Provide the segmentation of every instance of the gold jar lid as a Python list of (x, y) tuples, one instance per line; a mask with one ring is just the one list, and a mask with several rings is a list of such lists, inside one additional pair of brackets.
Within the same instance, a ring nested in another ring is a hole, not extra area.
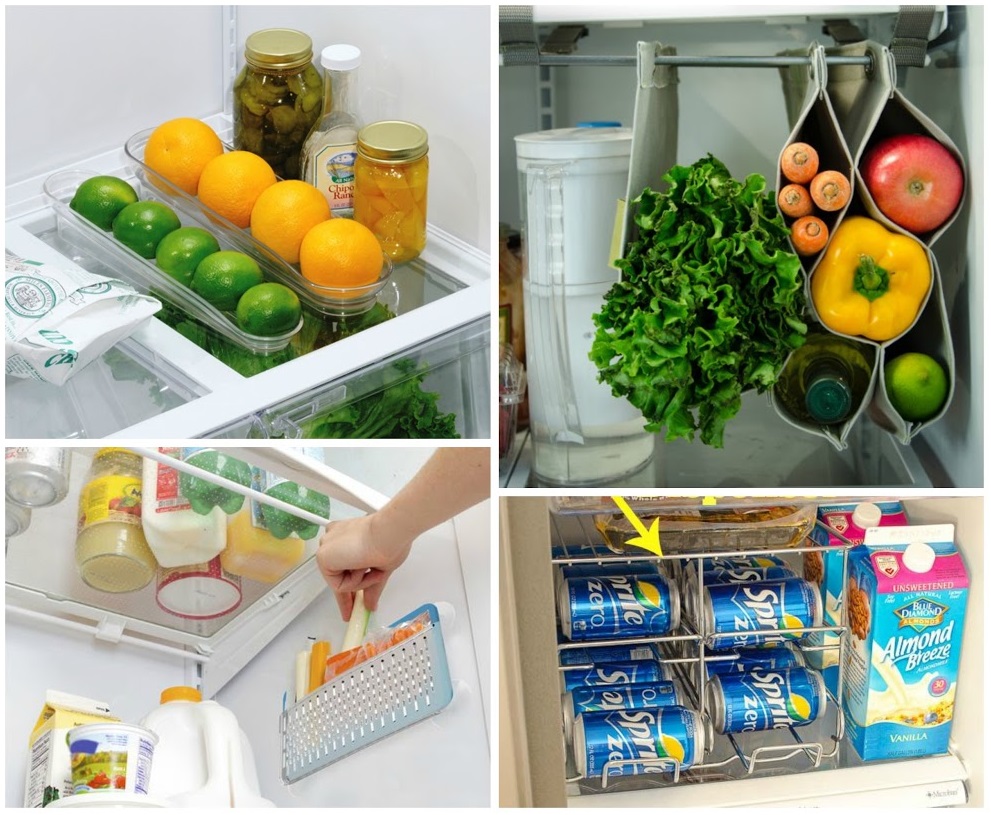
[(293, 29), (268, 29), (252, 33), (247, 38), (245, 44), (245, 61), (254, 67), (265, 69), (287, 70), (304, 66), (312, 61), (312, 39), (304, 33)]
[(360, 130), (357, 137), (357, 148), (359, 153), (373, 160), (388, 163), (402, 163), (412, 161), (426, 155), (428, 151), (427, 131), (420, 126), (406, 121), (382, 121), (367, 125)]
[(100, 459), (108, 456), (121, 454), (127, 456), (131, 456), (135, 458), (140, 458), (140, 456), (128, 448), (120, 447), (104, 447), (97, 450), (94, 454), (93, 459)]

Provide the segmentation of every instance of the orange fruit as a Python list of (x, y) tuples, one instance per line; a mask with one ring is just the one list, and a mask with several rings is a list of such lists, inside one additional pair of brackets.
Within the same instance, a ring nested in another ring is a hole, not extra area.
[(176, 118), (159, 125), (151, 134), (144, 150), (144, 163), (154, 171), (191, 195), (196, 195), (201, 172), (209, 161), (223, 153), (223, 145), (219, 137), (209, 125), (195, 118)]
[(251, 213), (256, 201), (263, 191), (277, 182), (277, 177), (267, 162), (258, 155), (245, 151), (231, 151), (211, 159), (202, 170), (197, 192), (200, 202), (222, 216), (239, 228), (248, 228), (250, 221)]
[(318, 285), (333, 288), (348, 288), (364, 286), (374, 283), (381, 274), (384, 261), (382, 247), (372, 231), (355, 220), (340, 218), (325, 221), (314, 226), (305, 234), (300, 247), (300, 270), (303, 277)]
[(329, 204), (320, 190), (307, 182), (296, 180), (287, 180), (278, 182), (264, 190), (255, 203), (250, 219), (251, 232), (253, 237), (270, 248), (291, 264), (299, 263), (300, 246), (306, 233), (317, 224), (330, 219), (331, 215)]

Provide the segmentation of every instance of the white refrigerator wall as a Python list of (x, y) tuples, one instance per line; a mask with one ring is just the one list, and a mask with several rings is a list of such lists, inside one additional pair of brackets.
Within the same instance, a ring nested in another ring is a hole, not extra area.
[[(22, 6), (5, 8), (7, 141), (6, 148), (6, 184), (26, 180), (90, 156), (120, 148), (133, 133), (178, 116), (204, 117), (230, 108), (230, 47), (235, 50), (237, 70), (243, 63), (244, 38), (254, 31), (271, 27), (294, 27), (311, 35), (316, 55), (324, 45), (344, 41), (359, 46), (363, 54), (359, 77), (360, 114), (364, 120), (409, 119), (427, 128), (430, 142), (429, 219), (435, 226), (486, 252), (490, 250), (490, 88), (492, 67), (489, 6), (386, 6), (321, 4), (312, 6), (142, 6)], [(226, 14), (233, 10), (234, 26), (228, 29)]]
[[(490, 709), (490, 501), (486, 501), (419, 537), (406, 564), (393, 576), (369, 627), (387, 625), (427, 602), (438, 604), (455, 697), (451, 704), (437, 715), (286, 788), (280, 780), (281, 752), (279, 721), (284, 693), (291, 687), (295, 654), (308, 646), (308, 637), (325, 638), (338, 650), (346, 630), (332, 593), (324, 592), (214, 697), (234, 712), (252, 745), (263, 795), (281, 806), (401, 806), (420, 805), (483, 806), (489, 803), (490, 770), (487, 716)], [(129, 645), (98, 642), (92, 636), (7, 617), (5, 629), (5, 695), (6, 807), (21, 807), (27, 762), (27, 740), (43, 704), (45, 689), (59, 690), (107, 702), (118, 718), (135, 723), (157, 704), (161, 688), (195, 682), (194, 663)], [(379, 447), (324, 449), (325, 463), (391, 498), (413, 477), (436, 447)], [(15, 546), (30, 543), (30, 530), (11, 544)], [(391, 781), (379, 783), (384, 770)], [(63, 544), (72, 546), (70, 533)]]
[[(946, 416), (919, 436), (914, 446), (937, 486), (975, 487), (983, 485), (983, 352), (984, 162), (983, 7), (967, 5), (965, 25), (956, 44), (956, 67), (903, 68), (902, 92), (955, 141), (967, 161), (970, 187), (964, 212), (935, 246), (955, 349), (957, 378), (955, 398)], [(777, 156), (789, 133), (780, 74), (775, 68), (679, 67), (679, 114), (677, 162), (688, 166), (709, 152), (724, 161), (736, 178), (758, 171), (773, 184)], [(588, 23), (589, 35), (578, 41), (576, 54), (633, 56), (639, 39), (676, 45), (680, 54), (696, 56), (765, 56), (817, 42), (833, 43), (822, 31), (821, 17), (812, 20), (804, 8), (795, 16), (790, 10), (767, 8), (765, 20), (704, 20), (715, 11), (701, 8), (695, 21), (693, 9), (545, 7), (535, 10), (535, 19)], [(546, 68), (515, 66), (499, 68), (499, 220), (513, 227), (521, 226), (514, 135), (552, 127), (570, 127), (587, 120), (616, 120), (631, 126), (636, 88), (634, 67), (578, 66)], [(867, 34), (885, 40), (881, 25), (868, 22)], [(642, 23), (640, 17), (675, 16), (678, 20)], [(835, 8), (830, 16), (845, 17), (859, 13)], [(586, 19), (586, 12), (597, 20), (608, 18), (615, 22), (606, 25)], [(550, 121), (542, 120), (537, 112), (550, 111)], [(540, 27), (542, 37), (554, 27)]]

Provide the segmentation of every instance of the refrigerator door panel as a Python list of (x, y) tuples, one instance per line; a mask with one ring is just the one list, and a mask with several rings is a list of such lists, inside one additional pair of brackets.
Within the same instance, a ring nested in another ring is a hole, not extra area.
[[(822, 720), (801, 730), (803, 744), (821, 744), (821, 751), (805, 754), (757, 753), (756, 746), (794, 742), (784, 730), (750, 735), (737, 742), (753, 769), (748, 773), (743, 759), (723, 736), (717, 736), (701, 767), (689, 772), (695, 783), (671, 783), (671, 775), (610, 778), (604, 792), (600, 779), (580, 779), (562, 731), (560, 678), (557, 663), (559, 639), (550, 542), (584, 542), (573, 519), (553, 516), (546, 498), (516, 497), (501, 499), (500, 621), (503, 647), (513, 651), (503, 656), (504, 681), (501, 700), (515, 726), (503, 732), (505, 760), (515, 768), (516, 787), (504, 791), (503, 798), (521, 805), (595, 807), (792, 805), (797, 806), (870, 805), (878, 801), (896, 800), (912, 806), (934, 806), (949, 802), (981, 807), (984, 799), (983, 744), (984, 688), (980, 678), (984, 655), (982, 619), (984, 614), (983, 498), (977, 497), (908, 497), (902, 500), (911, 524), (953, 523), (956, 543), (964, 557), (970, 584), (960, 656), (960, 674), (949, 754), (921, 758), (863, 762), (844, 735), (835, 750), (832, 744), (835, 707), (831, 701)], [(579, 524), (593, 543), (599, 535), (586, 521)], [(830, 496), (828, 503), (868, 500)]]
[(452, 523), (446, 523), (421, 537), (403, 568), (393, 576), (368, 629), (391, 623), (426, 602), (436, 603), (441, 612), (441, 622), (454, 692), (453, 701), (436, 716), (416, 724), (324, 768), (290, 786), (283, 786), (279, 776), (282, 759), (277, 723), (284, 704), (283, 694), (290, 688), (296, 652), (307, 647), (308, 637), (329, 634), (332, 650), (339, 650), (345, 627), (334, 599), (326, 590), (254, 660), (221, 690), (217, 700), (234, 711), (252, 743), (259, 768), (262, 794), (280, 806), (324, 807), (332, 800), (335, 807), (360, 806), (488, 806), (489, 753), (480, 686), (489, 678), (479, 674), (469, 607)]

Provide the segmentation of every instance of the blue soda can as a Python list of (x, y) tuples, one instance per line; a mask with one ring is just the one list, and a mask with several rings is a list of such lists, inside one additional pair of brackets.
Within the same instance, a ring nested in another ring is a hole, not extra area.
[[(675, 763), (682, 769), (686, 769), (702, 761), (706, 747), (701, 716), (693, 710), (678, 706), (668, 707), (583, 713), (577, 716), (574, 727), (573, 748), (578, 773), (585, 778), (601, 777), (605, 773), (610, 777), (673, 772)], [(606, 767), (607, 763), (614, 760), (635, 762)], [(659, 758), (671, 760), (658, 763)]]
[(651, 576), (660, 574), (656, 562), (640, 561), (631, 563), (597, 563), (560, 566), (556, 572), (555, 585), (556, 590), (560, 589), (560, 584), (563, 580), (572, 578), (604, 576), (609, 575), (647, 575)]
[(561, 671), (562, 692), (565, 693), (579, 687), (598, 685), (630, 684), (662, 681), (672, 679), (668, 667), (652, 659), (631, 661), (598, 663), (589, 668), (572, 668)]
[(729, 557), (713, 557), (688, 560), (681, 569), (681, 585), (683, 586), (691, 582), (697, 583), (698, 570), (702, 567), (708, 584), (710, 575), (717, 570), (735, 570), (743, 568), (757, 569), (778, 568), (788, 568), (787, 564), (782, 558), (771, 555), (761, 555), (757, 556)]
[(604, 662), (622, 662), (657, 659), (658, 655), (654, 648), (651, 644), (639, 644), (639, 645), (587, 647), (559, 650), (559, 664), (563, 666), (596, 664)]
[[(703, 572), (703, 585), (754, 582), (795, 578), (800, 576), (786, 566), (754, 566), (732, 565), (717, 565)], [(682, 592), (685, 610), (693, 619), (698, 620), (698, 578), (693, 564), (686, 569)]]
[(745, 646), (800, 639), (806, 635), (788, 632), (789, 630), (822, 626), (822, 604), (820, 595), (814, 585), (799, 578), (735, 584), (717, 584), (705, 587), (701, 612), (703, 633), (733, 635), (714, 638), (713, 649), (737, 648)]
[(782, 670), (771, 670), (756, 669), (750, 672), (718, 675), (713, 676), (706, 686), (705, 706), (715, 731), (721, 733), (739, 733), (806, 725), (821, 717), (826, 707), (825, 683), (820, 673), (804, 668), (789, 668)]
[(575, 718), (579, 715), (590, 712), (627, 709), (627, 710), (675, 706), (684, 706), (684, 700), (674, 681), (661, 681), (650, 683), (639, 683), (626, 685), (590, 686), (576, 688), (564, 694), (562, 700), (563, 718), (566, 740), (572, 744)]
[(572, 641), (660, 636), (677, 629), (680, 619), (680, 599), (676, 584), (659, 574), (653, 575), (613, 575), (572, 578), (562, 581), (558, 594), (558, 606), (563, 636)]
[(717, 674), (745, 673), (757, 669), (782, 669), (794, 667), (805, 667), (805, 661), (802, 654), (785, 643), (768, 647), (755, 647), (743, 648), (730, 652), (721, 652), (705, 659), (706, 680)]

